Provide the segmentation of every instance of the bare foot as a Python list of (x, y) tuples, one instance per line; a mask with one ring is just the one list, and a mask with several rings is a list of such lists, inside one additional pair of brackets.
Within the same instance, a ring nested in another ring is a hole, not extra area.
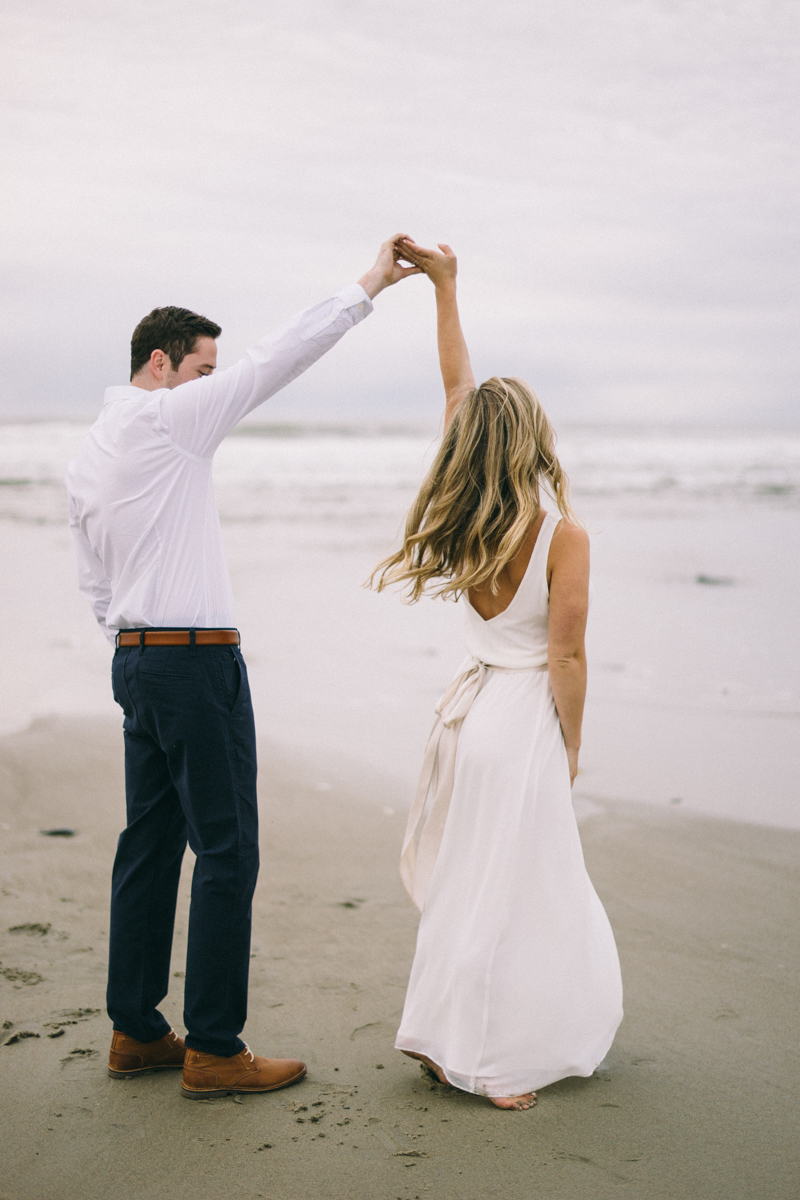
[(449, 1082), (444, 1074), (443, 1069), (426, 1056), (406, 1050), (401, 1050), (404, 1054), (423, 1063), (435, 1076), (441, 1083), (449, 1085)]
[(492, 1103), (499, 1108), (511, 1110), (526, 1110), (535, 1105), (536, 1101), (536, 1093), (529, 1093), (511, 1097), (489, 1097)]
[[(516, 1110), (526, 1110), (536, 1105), (536, 1093), (530, 1093), (511, 1097), (488, 1097), (494, 1105), (501, 1109)], [(409, 1057), (420, 1061), (441, 1083), (451, 1086), (441, 1067), (426, 1056), (407, 1050), (401, 1051)]]

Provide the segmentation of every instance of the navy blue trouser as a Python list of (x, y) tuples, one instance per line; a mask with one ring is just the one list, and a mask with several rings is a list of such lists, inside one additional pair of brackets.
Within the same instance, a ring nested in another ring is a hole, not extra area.
[(168, 991), (170, 959), (179, 876), (187, 839), (197, 859), (193, 874), (185, 980), (184, 1019), (189, 1047), (217, 1055), (235, 1055), (244, 1045), (239, 1036), (246, 1020), (252, 899), (259, 867), (255, 730), (246, 668), (238, 647), (216, 646), (117, 648), (112, 665), (113, 695), (124, 711), (127, 828), (121, 833), (113, 870), (107, 1007), (115, 1028), (145, 1043), (162, 1037), (170, 1026), (156, 1008)]

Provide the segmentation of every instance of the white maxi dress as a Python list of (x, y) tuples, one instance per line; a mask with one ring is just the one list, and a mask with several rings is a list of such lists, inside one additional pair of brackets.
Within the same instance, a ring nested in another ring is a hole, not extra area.
[(616, 946), (608, 919), (586, 871), (572, 803), (567, 755), (547, 672), (548, 612), (547, 559), (558, 518), (546, 514), (525, 575), (508, 609), (487, 621), (462, 596), (469, 657), (441, 700), (406, 837), (400, 873), (422, 912), (415, 955), (396, 1047), (430, 1057), (458, 1089), (489, 1096), (521, 1095), (569, 1076), (589, 1076), (606, 1056), (622, 1018), (622, 986)]

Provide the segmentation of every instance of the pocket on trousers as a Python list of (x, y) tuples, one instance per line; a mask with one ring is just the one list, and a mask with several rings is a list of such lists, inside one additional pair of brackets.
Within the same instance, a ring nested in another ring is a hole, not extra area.
[(219, 669), (216, 673), (220, 698), (231, 715), (237, 704), (241, 691), (243, 680), (243, 672), (240, 660), (232, 648), (227, 648), (226, 652), (220, 659), (216, 665)]
[(188, 647), (165, 647), (151, 646), (145, 648), (142, 654), (135, 650), (136, 657), (135, 664), (137, 675), (151, 681), (191, 681), (193, 673), (193, 664)]
[(125, 717), (124, 728), (135, 718), (135, 707), (129, 691), (126, 676), (126, 665), (127, 651), (117, 648), (112, 663), (112, 694), (115, 701), (123, 711)]

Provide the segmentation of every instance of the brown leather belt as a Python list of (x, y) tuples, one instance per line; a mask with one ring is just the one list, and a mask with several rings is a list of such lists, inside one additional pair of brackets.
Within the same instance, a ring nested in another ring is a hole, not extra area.
[(194, 645), (240, 645), (240, 635), (237, 629), (201, 629), (191, 630), (187, 629), (173, 630), (150, 629), (120, 631), (116, 636), (116, 645), (120, 647), (141, 646), (189, 646), (193, 644), (192, 634), (194, 635)]

